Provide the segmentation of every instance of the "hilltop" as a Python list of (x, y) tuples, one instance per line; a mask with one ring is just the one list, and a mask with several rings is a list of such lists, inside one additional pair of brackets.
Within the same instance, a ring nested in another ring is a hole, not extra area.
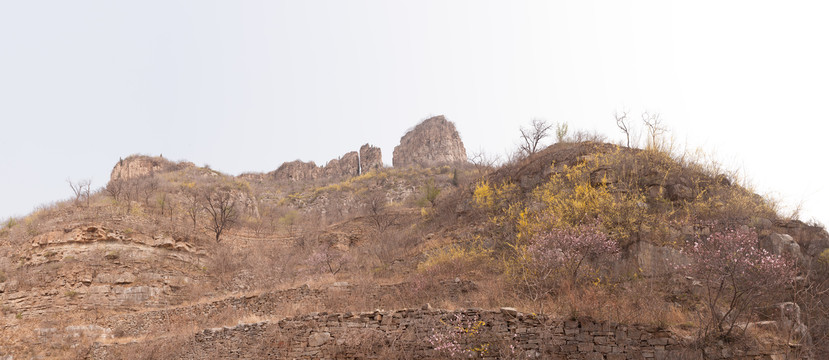
[(188, 162), (143, 155), (129, 155), (114, 165), (108, 185), (100, 191), (78, 191), (76, 198), (9, 221), (0, 229), (0, 301), (2, 313), (0, 357), (37, 358), (444, 358), (452, 357), (629, 359), (642, 358), (820, 358), (828, 354), (826, 310), (829, 235), (819, 224), (808, 224), (780, 215), (774, 203), (752, 192), (730, 173), (651, 144), (643, 149), (607, 143), (590, 136), (560, 136), (555, 144), (519, 154), (499, 166), (468, 155), (458, 132), (444, 116), (425, 119), (402, 137), (390, 168), (382, 164), (381, 149), (367, 144), (321, 166), (298, 160), (282, 164), (270, 172), (233, 176)]

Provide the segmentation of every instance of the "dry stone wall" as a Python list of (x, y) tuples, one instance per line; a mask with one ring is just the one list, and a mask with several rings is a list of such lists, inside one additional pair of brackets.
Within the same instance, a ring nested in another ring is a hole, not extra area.
[[(492, 359), (503, 358), (582, 359), (599, 360), (660, 359), (781, 359), (787, 355), (784, 349), (762, 349), (746, 350), (717, 345), (697, 350), (671, 332), (651, 326), (627, 325), (583, 319), (564, 320), (521, 313), (509, 308), (493, 311), (474, 309), (452, 311), (436, 310), (424, 306), (424, 309), (330, 314), (324, 312), (284, 319), (277, 322), (263, 322), (203, 330), (195, 335), (186, 356), (196, 358), (258, 358), (262, 359), (277, 358), (303, 359), (338, 358), (358, 359), (367, 358), (460, 358), (472, 356)], [(99, 347), (94, 353), (94, 358), (107, 358), (107, 347)]]

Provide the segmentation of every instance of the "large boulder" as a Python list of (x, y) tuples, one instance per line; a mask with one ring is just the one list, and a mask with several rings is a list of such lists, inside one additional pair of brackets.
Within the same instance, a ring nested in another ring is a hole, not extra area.
[(426, 167), (463, 162), (467, 162), (467, 156), (465, 148), (458, 132), (452, 122), (446, 120), (444, 116), (437, 116), (425, 120), (409, 131), (402, 137), (400, 143), (393, 151), (393, 167), (402, 167), (421, 166)]
[(786, 234), (773, 233), (771, 234), (760, 238), (759, 244), (761, 248), (773, 254), (786, 256), (795, 261), (802, 264), (805, 260), (800, 246), (790, 235)]

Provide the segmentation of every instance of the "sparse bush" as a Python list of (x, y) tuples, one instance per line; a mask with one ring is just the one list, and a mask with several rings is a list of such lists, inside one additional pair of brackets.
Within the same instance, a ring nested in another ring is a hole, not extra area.
[(434, 178), (430, 178), (422, 188), (423, 193), (423, 197), (418, 201), (418, 205), (422, 207), (430, 206), (434, 206), (436, 200), (441, 191), (435, 184)]
[(331, 246), (324, 245), (316, 250), (308, 259), (307, 262), (308, 266), (322, 272), (328, 272), (333, 275), (339, 273), (350, 259), (348, 254), (330, 247)]

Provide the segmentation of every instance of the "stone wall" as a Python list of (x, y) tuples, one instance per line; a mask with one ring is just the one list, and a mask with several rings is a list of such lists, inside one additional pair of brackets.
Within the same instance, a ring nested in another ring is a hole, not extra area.
[[(195, 339), (189, 344), (186, 356), (197, 358), (288, 358), (297, 359), (342, 358), (459, 358), (475, 355), (485, 358), (592, 359), (599, 360), (655, 359), (781, 359), (787, 356), (784, 349), (764, 349), (744, 350), (723, 346), (696, 349), (669, 331), (651, 326), (627, 325), (583, 319), (564, 320), (521, 313), (509, 308), (492, 311), (476, 309), (450, 311), (425, 309), (332, 314), (318, 313), (284, 319), (277, 322), (263, 322), (203, 330), (195, 335)], [(106, 358), (106, 347), (95, 350), (96, 357)]]

